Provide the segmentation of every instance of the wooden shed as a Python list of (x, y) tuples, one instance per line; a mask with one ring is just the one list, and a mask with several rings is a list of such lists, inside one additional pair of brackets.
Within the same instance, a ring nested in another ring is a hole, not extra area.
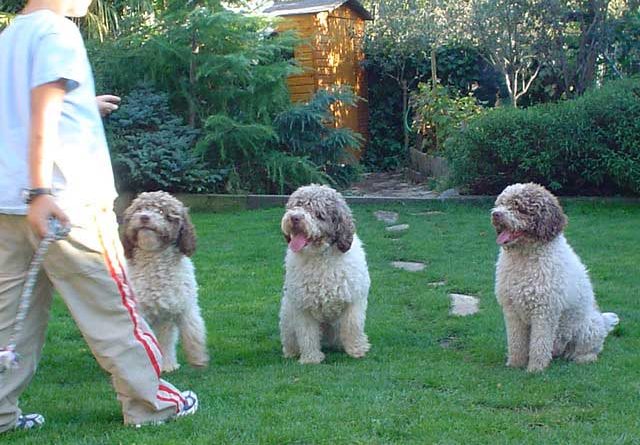
[(356, 0), (300, 0), (277, 2), (263, 11), (268, 14), (283, 17), (278, 30), (295, 30), (305, 42), (294, 49), (295, 58), (304, 69), (303, 73), (288, 78), (288, 85), (293, 101), (307, 101), (318, 89), (341, 85), (350, 85), (358, 96), (365, 98), (354, 107), (337, 106), (333, 111), (336, 118), (336, 126), (352, 128), (368, 139), (368, 104), (366, 100), (368, 96), (367, 80), (362, 63), (364, 56), (362, 45), (366, 20), (372, 20), (371, 14)]

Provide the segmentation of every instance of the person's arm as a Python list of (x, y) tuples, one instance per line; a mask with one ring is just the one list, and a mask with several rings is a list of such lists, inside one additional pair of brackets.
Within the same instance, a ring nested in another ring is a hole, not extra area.
[[(65, 80), (59, 80), (35, 87), (31, 91), (31, 118), (29, 138), (29, 164), (30, 188), (52, 188), (53, 152), (59, 142), (58, 128), (65, 92)], [(37, 195), (31, 202), (28, 209), (27, 220), (32, 229), (41, 237), (47, 234), (48, 228), (48, 221), (49, 217), (55, 217), (64, 225), (69, 225), (69, 217), (59, 208), (51, 195)]]

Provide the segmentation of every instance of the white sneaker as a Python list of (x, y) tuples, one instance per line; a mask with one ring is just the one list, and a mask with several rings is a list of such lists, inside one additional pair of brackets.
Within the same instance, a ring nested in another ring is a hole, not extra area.
[(181, 411), (177, 413), (176, 417), (182, 417), (194, 414), (198, 410), (199, 404), (197, 396), (194, 392), (190, 391), (185, 391), (181, 393), (185, 401)]
[(190, 391), (182, 391), (181, 394), (184, 400), (184, 403), (182, 408), (178, 413), (171, 417), (165, 420), (161, 420), (148, 422), (143, 424), (137, 424), (133, 425), (137, 428), (148, 425), (153, 426), (165, 424), (168, 421), (174, 420), (181, 417), (188, 416), (194, 414), (198, 410), (199, 404), (197, 396), (194, 392)]
[(41, 427), (45, 422), (45, 418), (40, 414), (34, 413), (29, 414), (20, 415), (17, 420), (14, 429), (19, 430), (29, 430), (35, 428)]

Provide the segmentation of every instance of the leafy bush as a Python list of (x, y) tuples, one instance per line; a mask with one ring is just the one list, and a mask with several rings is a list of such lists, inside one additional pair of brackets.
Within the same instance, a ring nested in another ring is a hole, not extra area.
[[(353, 105), (356, 99), (352, 92), (345, 90), (329, 91), (320, 89), (308, 103), (296, 104), (275, 116), (272, 126), (259, 124), (241, 125), (221, 115), (211, 116), (205, 123), (205, 135), (199, 144), (202, 152), (207, 153), (215, 165), (227, 165), (232, 171), (236, 182), (229, 187), (233, 189), (247, 189), (270, 193), (288, 193), (301, 185), (312, 182), (346, 185), (355, 177), (356, 171), (350, 160), (349, 148), (357, 148), (361, 140), (358, 134), (346, 128), (334, 128), (330, 107), (339, 102), (346, 106)], [(209, 150), (210, 146), (219, 147), (214, 151)]]
[(525, 110), (506, 108), (495, 109), (472, 121), (466, 129), (457, 133), (445, 145), (445, 151), (453, 171), (453, 179), (459, 184), (468, 186), (472, 193), (498, 193), (509, 183), (532, 181), (540, 183), (561, 194), (640, 194), (640, 79), (628, 79), (609, 83), (598, 90), (594, 90), (575, 100), (532, 107)]
[(351, 150), (357, 150), (363, 141), (361, 135), (348, 128), (336, 128), (332, 108), (337, 106), (346, 107), (355, 106), (357, 98), (349, 87), (330, 90), (324, 89), (318, 90), (308, 103), (298, 104), (278, 115), (274, 122), (281, 150), (293, 155), (306, 157), (319, 168), (322, 173), (328, 176), (335, 185), (344, 186), (353, 181), (357, 175), (356, 161)]
[(173, 109), (194, 125), (200, 128), (209, 116), (221, 114), (245, 124), (252, 123), (268, 124), (272, 117), (290, 104), (286, 81), (287, 76), (299, 69), (289, 61), (297, 39), (289, 33), (270, 34), (267, 30), (274, 25), (270, 19), (253, 15), (249, 16), (228, 11), (214, 1), (194, 2), (182, 2), (174, 1), (151, 20), (144, 16), (132, 17), (127, 30), (116, 39), (90, 46), (91, 57), (103, 88), (123, 93), (141, 80), (145, 80), (158, 90), (169, 92)]
[(157, 92), (146, 86), (140, 86), (124, 97), (120, 109), (109, 118), (106, 125), (116, 178), (120, 190), (135, 191), (156, 190), (161, 189), (171, 192), (211, 192), (216, 190), (223, 178), (219, 171), (211, 171), (193, 150), (199, 131), (183, 123), (182, 119), (174, 115), (169, 109), (167, 94)]
[[(375, 47), (365, 45), (366, 57), (365, 62), (367, 71), (369, 90), (369, 139), (363, 160), (366, 167), (371, 170), (393, 170), (403, 165), (408, 158), (403, 146), (402, 92), (398, 84), (398, 72), (389, 68), (397, 54), (377, 51)], [(481, 56), (478, 50), (467, 46), (450, 45), (439, 47), (437, 51), (437, 75), (441, 83), (456, 95), (465, 96), (471, 92), (479, 102), (492, 106), (498, 94), (504, 97), (508, 95), (501, 75), (494, 70)], [(407, 83), (410, 92), (417, 92), (419, 82), (428, 82), (431, 76), (430, 61), (428, 57), (429, 49), (422, 46), (416, 46), (414, 52), (406, 58), (403, 78)]]
[(434, 87), (429, 81), (428, 83), (419, 83), (417, 92), (412, 93), (410, 102), (414, 113), (413, 129), (423, 137), (423, 151), (435, 151), (441, 148), (444, 142), (454, 131), (458, 130), (472, 118), (480, 114), (483, 110), (471, 93), (465, 96), (458, 97), (455, 92), (437, 82)]

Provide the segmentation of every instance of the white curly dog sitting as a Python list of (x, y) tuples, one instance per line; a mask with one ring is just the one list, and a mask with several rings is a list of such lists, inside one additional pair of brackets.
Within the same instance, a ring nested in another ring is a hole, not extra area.
[(300, 363), (321, 363), (325, 357), (320, 347), (323, 342), (328, 346), (341, 348), (354, 358), (362, 358), (371, 347), (364, 330), (370, 281), (363, 245), (355, 233), (355, 225), (349, 208), (341, 195), (327, 186), (312, 185), (301, 187), (290, 196), (281, 223), (281, 228), (288, 243), (288, 248), (285, 260), (286, 274), (280, 313), (280, 328), (284, 357), (299, 357)]
[(587, 270), (567, 242), (563, 233), (567, 219), (556, 197), (540, 185), (530, 183), (509, 185), (498, 197), (490, 217), (497, 233), (497, 243), (501, 246), (496, 271), (496, 296), (503, 310), (508, 342), (508, 366), (517, 367), (527, 366), (527, 371), (534, 372), (546, 369), (553, 357), (561, 357), (583, 363), (595, 361), (602, 349), (605, 338), (618, 322), (618, 316), (613, 313), (601, 313), (597, 306)]
[(194, 253), (196, 246), (195, 231), (185, 206), (169, 193), (158, 191), (141, 193), (124, 212), (122, 238), (131, 280), (141, 312), (156, 334), (163, 356), (162, 372), (169, 372), (179, 368), (176, 353), (179, 332), (187, 360), (193, 366), (199, 367), (206, 366), (209, 360), (206, 344), (206, 331), (198, 303), (198, 290), (193, 263), (189, 257)]

